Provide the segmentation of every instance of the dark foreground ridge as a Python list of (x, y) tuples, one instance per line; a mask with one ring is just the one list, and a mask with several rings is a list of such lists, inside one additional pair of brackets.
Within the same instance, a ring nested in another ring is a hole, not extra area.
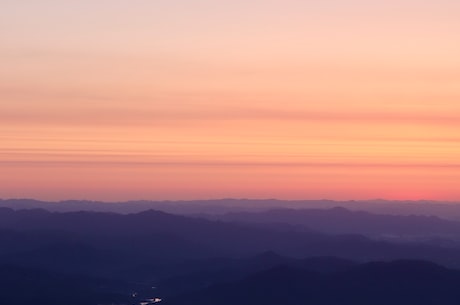
[(280, 305), (312, 304), (323, 305), (381, 305), (394, 304), (417, 305), (457, 305), (460, 298), (458, 287), (460, 279), (460, 272), (447, 269), (428, 262), (406, 260), (386, 263), (369, 263), (356, 266), (346, 271), (326, 274), (285, 265), (272, 268), (249, 276), (239, 281), (214, 285), (204, 290), (172, 298), (163, 304), (168, 305), (211, 305), (215, 304), (224, 305)]
[(129, 295), (123, 292), (123, 288), (124, 284), (108, 280), (82, 276), (76, 276), (60, 274), (38, 269), (6, 265), (0, 265), (0, 304), (17, 305), (59, 305), (112, 304), (124, 304), (130, 301)]

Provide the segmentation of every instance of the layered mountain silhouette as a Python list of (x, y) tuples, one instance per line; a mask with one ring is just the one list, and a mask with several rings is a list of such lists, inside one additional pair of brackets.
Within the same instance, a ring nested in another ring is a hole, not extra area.
[(336, 207), (342, 207), (356, 211), (366, 211), (377, 214), (400, 215), (413, 215), (436, 216), (447, 219), (460, 220), (460, 204), (453, 202), (431, 201), (424, 200), (414, 201), (398, 201), (375, 199), (377, 200), (347, 201), (323, 200), (288, 200), (266, 199), (230, 199), (173, 201), (150, 201), (146, 200), (119, 202), (108, 202), (81, 200), (71, 200), (52, 202), (29, 199), (0, 199), (0, 207), (6, 207), (19, 210), (40, 208), (52, 211), (63, 212), (85, 211), (112, 212), (124, 214), (140, 212), (153, 209), (170, 213), (187, 215), (194, 214), (221, 214), (233, 212), (255, 212), (281, 208), (300, 209), (328, 209)]
[(387, 242), (370, 240), (360, 235), (329, 235), (312, 231), (301, 231), (284, 228), (260, 227), (174, 215), (156, 211), (148, 211), (135, 214), (123, 215), (111, 213), (82, 212), (60, 213), (53, 213), (42, 210), (20, 211), (0, 209), (0, 240), (5, 246), (0, 253), (2, 259), (6, 261), (46, 265), (50, 257), (55, 257), (56, 266), (77, 266), (80, 271), (86, 264), (88, 269), (102, 272), (116, 262), (131, 262), (127, 265), (121, 265), (127, 269), (142, 264), (150, 265), (187, 259), (217, 257), (235, 257), (248, 256), (267, 251), (274, 251), (283, 255), (295, 257), (320, 256), (337, 256), (361, 261), (409, 258), (425, 259), (451, 266), (460, 266), (460, 249), (440, 247), (419, 244), (396, 244)]
[(336, 207), (331, 209), (276, 209), (260, 212), (247, 212), (229, 213), (222, 215), (218, 215), (208, 216), (208, 218), (230, 222), (237, 222), (259, 224), (287, 224), (301, 228), (313, 229), (319, 231), (331, 234), (360, 234), (372, 237), (410, 241), (425, 241), (440, 242), (444, 241), (445, 245), (456, 245), (451, 242), (460, 241), (460, 222), (443, 219), (435, 216), (412, 215), (408, 216), (398, 215), (389, 215), (375, 214), (363, 211), (353, 211), (340, 207)]
[(460, 279), (460, 272), (444, 268), (428, 262), (403, 260), (385, 263), (370, 263), (354, 266), (345, 271), (340, 271), (329, 273), (321, 273), (307, 269), (284, 265), (279, 266), (253, 274), (239, 281), (216, 284), (199, 291), (170, 298), (164, 304), (171, 305), (190, 305), (194, 304), (209, 305), (213, 304), (228, 305), (232, 304), (251, 305), (275, 305), (282, 304), (286, 305), (305, 304), (332, 305), (366, 305), (373, 304), (378, 305), (395, 304), (418, 305), (432, 305), (436, 304), (451, 305), (458, 304), (460, 293), (458, 286)]
[[(356, 233), (366, 228), (375, 233), (416, 232), (412, 227), (425, 226), (438, 234), (456, 231), (457, 223), (431, 217), (398, 217), (349, 211), (342, 209), (303, 211), (285, 210), (221, 215), (216, 219), (177, 215), (151, 210), (130, 214), (82, 211), (76, 212), (52, 212), (40, 209), (22, 210), (0, 208), (0, 275), (2, 287), (8, 287), (0, 291), (0, 304), (17, 305), (29, 305), (33, 296), (37, 296), (35, 305), (69, 304), (82, 305), (145, 303), (148, 298), (160, 296), (166, 304), (227, 304), (231, 301), (241, 304), (295, 304), (312, 302), (314, 304), (381, 304), (400, 294), (401, 304), (448, 304), (455, 295), (441, 287), (453, 287), (453, 282), (458, 283), (458, 272), (446, 268), (460, 268), (460, 248), (401, 241), (396, 243), (374, 239), (361, 234), (338, 234), (339, 232)], [(388, 292), (388, 298), (380, 298), (372, 303), (371, 297)], [(420, 299), (416, 298), (416, 289), (423, 289)], [(62, 301), (77, 294), (74, 301)], [(433, 294), (429, 294), (428, 285), (432, 285)], [(435, 298), (441, 292), (443, 297)], [(416, 303), (418, 299), (426, 303)]]

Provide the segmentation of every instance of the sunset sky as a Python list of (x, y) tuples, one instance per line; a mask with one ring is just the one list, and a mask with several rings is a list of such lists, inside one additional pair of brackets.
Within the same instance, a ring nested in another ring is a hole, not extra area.
[(460, 0), (334, 0), (318, 1), (296, 0), (119, 0), (0, 0), (0, 198), (75, 199), (119, 200), (136, 199), (202, 199), (231, 197), (297, 199), (431, 199), (460, 201)]

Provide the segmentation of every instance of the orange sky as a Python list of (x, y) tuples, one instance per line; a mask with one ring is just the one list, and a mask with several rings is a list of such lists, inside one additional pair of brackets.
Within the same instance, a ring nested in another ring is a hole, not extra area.
[(460, 18), (460, 2), (452, 0), (397, 0), (381, 1), (335, 0), (319, 2), (294, 0), (214, 1), (157, 0), (111, 1), (20, 0), (2, 2), (0, 11), (0, 198), (27, 197), (53, 200), (74, 198), (113, 200), (140, 199), (187, 199), (232, 197), (310, 199), (368, 199), (375, 198), (460, 200)]

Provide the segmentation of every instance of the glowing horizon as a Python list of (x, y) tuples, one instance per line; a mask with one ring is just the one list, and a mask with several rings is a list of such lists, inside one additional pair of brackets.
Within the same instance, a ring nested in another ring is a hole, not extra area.
[(432, 1), (394, 0), (387, 1), (335, 0), (318, 3), (298, 0), (252, 1), (146, 1), (70, 1), (44, 0), (40, 1), (12, 1), (0, 4), (0, 198), (77, 199), (113, 200), (142, 199), (269, 198), (290, 199), (426, 199), (460, 201), (460, 62), (460, 2), (451, 0)]

